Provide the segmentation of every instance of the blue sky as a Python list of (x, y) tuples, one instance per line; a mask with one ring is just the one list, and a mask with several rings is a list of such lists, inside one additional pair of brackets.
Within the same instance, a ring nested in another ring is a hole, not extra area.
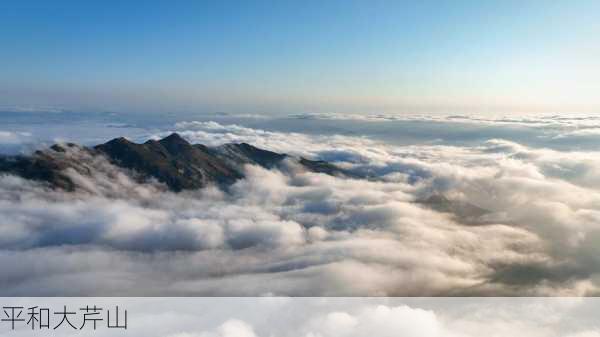
[(600, 35), (600, 1), (436, 1), (139, 1), (3, 1), (0, 5), (0, 65), (0, 107), (57, 107), (79, 111), (170, 112), (180, 111), (254, 113), (350, 112), (354, 113), (461, 112), (600, 112), (600, 63), (600, 48), (596, 38)]

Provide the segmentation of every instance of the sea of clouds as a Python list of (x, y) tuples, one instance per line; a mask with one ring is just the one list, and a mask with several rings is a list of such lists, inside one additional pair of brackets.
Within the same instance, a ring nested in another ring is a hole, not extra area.
[[(245, 168), (246, 176), (225, 192), (215, 187), (173, 194), (157, 183), (137, 184), (130, 173), (112, 166), (102, 158), (76, 151), (68, 154), (92, 168), (90, 176), (73, 171), (68, 172), (80, 188), (74, 194), (51, 190), (38, 183), (4, 175), (0, 179), (0, 293), (4, 295), (177, 295), (241, 296), (262, 295), (320, 296), (555, 295), (597, 295), (600, 284), (600, 152), (576, 150), (567, 151), (527, 146), (507, 139), (492, 139), (473, 145), (424, 144), (398, 145), (359, 135), (313, 134), (269, 130), (209, 121), (181, 122), (147, 137), (158, 138), (175, 131), (191, 142), (214, 146), (231, 142), (245, 142), (274, 151), (330, 161), (367, 178), (350, 179), (303, 171), (290, 160), (285, 170), (268, 170), (250, 165)], [(442, 194), (451, 203), (448, 209), (439, 209), (422, 201)], [(453, 209), (463, 205), (482, 211), (468, 216)]]
[[(518, 300), (474, 301), (469, 304), (459, 299), (442, 301), (435, 303), (391, 304), (378, 304), (359, 299), (352, 301), (322, 301), (320, 308), (310, 301), (294, 300), (285, 303), (271, 304), (272, 310), (270, 317), (282, 317), (280, 324), (272, 322), (267, 327), (261, 319), (249, 319), (229, 318), (212, 328), (198, 328), (188, 331), (171, 334), (167, 337), (250, 337), (273, 336), (330, 337), (358, 337), (367, 336), (390, 337), (400, 336), (415, 337), (470, 337), (479, 336), (483, 333), (488, 336), (517, 336), (598, 337), (600, 333), (591, 314), (594, 305), (545, 300), (538, 301), (530, 299), (528, 304)], [(287, 315), (275, 312), (274, 308), (294, 312), (300, 318), (291, 318)], [(567, 322), (578, 314), (585, 317), (576, 319), (578, 325)], [(268, 306), (258, 304), (257, 309)], [(451, 305), (460, 309), (449, 309)]]

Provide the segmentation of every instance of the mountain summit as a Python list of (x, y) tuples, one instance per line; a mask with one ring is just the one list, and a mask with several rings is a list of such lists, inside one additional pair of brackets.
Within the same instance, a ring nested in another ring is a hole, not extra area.
[(142, 144), (137, 144), (122, 138), (118, 138), (94, 147), (95, 150), (101, 152), (115, 165), (134, 170), (148, 177), (153, 177), (169, 186), (172, 190), (177, 191), (200, 188), (212, 183), (223, 184), (230, 184), (242, 177), (241, 173), (228, 165), (222, 160), (209, 153), (206, 147), (193, 145), (189, 143), (176, 133), (174, 133), (160, 140), (150, 140)]

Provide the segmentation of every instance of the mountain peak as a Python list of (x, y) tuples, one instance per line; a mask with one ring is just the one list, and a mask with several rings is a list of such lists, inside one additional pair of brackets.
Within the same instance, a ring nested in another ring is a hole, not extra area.
[(158, 142), (165, 144), (165, 143), (170, 144), (185, 144), (187, 145), (191, 144), (177, 133), (175, 132), (174, 132), (167, 136), (163, 138)]
[(113, 139), (106, 143), (109, 144), (126, 144), (131, 143), (127, 138), (123, 137), (118, 137)]

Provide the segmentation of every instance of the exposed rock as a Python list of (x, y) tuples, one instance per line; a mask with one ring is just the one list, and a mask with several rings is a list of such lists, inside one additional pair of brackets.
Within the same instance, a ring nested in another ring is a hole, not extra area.
[(247, 164), (257, 165), (270, 169), (278, 166), (287, 158), (297, 161), (301, 166), (310, 171), (334, 175), (351, 175), (332, 164), (322, 161), (314, 161), (303, 158), (298, 159), (288, 155), (261, 149), (246, 143), (224, 145), (212, 148), (199, 144), (191, 144), (176, 133), (159, 140), (149, 140), (141, 145), (121, 137), (91, 148), (82, 147), (75, 144), (56, 144), (45, 150), (36, 152), (28, 156), (0, 156), (0, 172), (10, 173), (28, 179), (46, 182), (52, 187), (71, 191), (76, 188), (75, 184), (66, 172), (69, 168), (83, 174), (89, 173), (91, 163), (84, 165), (68, 153), (72, 150), (83, 151), (90, 155), (104, 155), (113, 165), (135, 171), (138, 178), (145, 179), (154, 178), (165, 184), (173, 191), (202, 188), (210, 184), (226, 186), (243, 177), (243, 166)]

